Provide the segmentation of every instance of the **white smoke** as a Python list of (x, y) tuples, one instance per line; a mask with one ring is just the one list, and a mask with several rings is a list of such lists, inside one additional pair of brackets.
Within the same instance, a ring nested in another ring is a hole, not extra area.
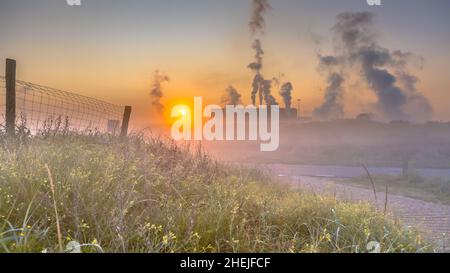
[(341, 70), (341, 61), (337, 57), (333, 56), (323, 56), (318, 53), (319, 63), (319, 70), (327, 74), (327, 86), (325, 91), (324, 100), (322, 104), (315, 109), (313, 114), (315, 118), (323, 119), (340, 118), (344, 116), (344, 107), (342, 102), (344, 93), (344, 89), (343, 85), (345, 81), (343, 74), (340, 70)]
[(158, 70), (157, 69), (154, 73), (152, 86), (150, 94), (152, 98), (152, 104), (157, 110), (157, 111), (161, 113), (164, 109), (164, 107), (162, 103), (161, 102), (162, 97), (163, 99), (163, 95), (162, 84), (170, 81), (170, 78), (166, 75), (162, 73)]
[[(378, 41), (373, 29), (373, 23), (374, 15), (369, 12), (348, 12), (337, 15), (337, 22), (333, 28), (336, 56), (321, 58), (321, 64), (327, 66), (344, 65), (350, 68), (358, 68), (364, 80), (377, 97), (376, 105), (378, 110), (385, 118), (393, 120), (407, 120), (422, 121), (429, 120), (432, 115), (432, 108), (427, 98), (416, 89), (417, 78), (407, 72), (407, 68), (411, 54), (398, 51), (392, 51), (381, 46)], [(339, 100), (342, 95), (342, 85), (344, 78), (340, 73), (332, 72), (328, 79), (329, 85), (327, 89), (326, 100), (317, 110), (317, 112), (327, 113), (329, 109), (333, 108), (332, 115), (339, 113), (341, 107)], [(400, 85), (401, 81), (405, 85), (404, 89)], [(410, 111), (414, 107), (414, 113)]]
[(279, 92), (285, 104), (286, 111), (289, 112), (290, 112), (292, 104), (292, 93), (293, 87), (292, 83), (288, 82), (285, 82), (281, 87), (280, 92)]
[[(266, 80), (262, 74), (261, 71), (263, 67), (263, 61), (264, 51), (260, 39), (255, 39), (252, 45), (252, 48), (255, 52), (255, 60), (247, 66), (255, 73), (254, 79), (252, 85), (252, 91), (251, 96), (253, 105), (256, 105), (257, 96), (259, 96), (259, 102), (261, 106), (264, 102), (268, 105), (273, 105), (277, 104), (276, 99), (271, 95), (272, 84), (272, 80)], [(252, 11), (250, 20), (249, 24), (251, 35), (264, 34), (265, 30), (265, 14), (272, 8), (268, 0), (252, 0)]]
[(260, 33), (264, 33), (265, 29), (265, 14), (272, 8), (268, 0), (253, 0), (252, 3), (252, 11), (251, 18), (249, 23), (250, 31), (254, 34), (260, 32)]
[(241, 95), (233, 86), (229, 86), (225, 91), (225, 94), (223, 98), (222, 97), (222, 102), (226, 105), (237, 105), (241, 104)]

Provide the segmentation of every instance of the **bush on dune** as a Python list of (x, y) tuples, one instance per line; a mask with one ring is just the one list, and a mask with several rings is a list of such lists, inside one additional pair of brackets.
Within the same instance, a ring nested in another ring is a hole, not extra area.
[[(76, 241), (83, 252), (326, 252), (367, 252), (367, 244), (372, 241), (380, 242), (382, 252), (419, 252), (428, 250), (415, 232), (403, 228), (399, 223), (384, 216), (367, 204), (353, 204), (339, 201), (332, 197), (315, 195), (294, 190), (273, 182), (270, 177), (257, 170), (226, 166), (210, 158), (199, 149), (194, 151), (186, 147), (180, 147), (171, 142), (154, 138), (145, 140), (136, 136), (123, 141), (105, 136), (87, 136), (67, 135), (28, 138), (19, 142), (3, 138), (0, 150), (0, 252), (57, 252)], [(52, 195), (50, 177), (54, 184), (55, 194), (55, 204)]]

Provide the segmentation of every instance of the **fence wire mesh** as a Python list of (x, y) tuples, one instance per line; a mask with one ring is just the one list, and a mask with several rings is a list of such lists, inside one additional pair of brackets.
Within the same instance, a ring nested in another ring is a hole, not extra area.
[[(23, 81), (16, 80), (16, 124), (26, 124), (26, 127), (34, 134), (46, 129), (57, 126), (60, 124), (67, 125), (71, 130), (82, 131), (95, 131), (115, 134), (119, 133), (123, 115), (124, 107), (105, 102), (100, 100), (53, 88), (39, 85)], [(0, 123), (3, 127), (5, 123), (6, 99), (6, 84), (5, 77), (0, 76)]]

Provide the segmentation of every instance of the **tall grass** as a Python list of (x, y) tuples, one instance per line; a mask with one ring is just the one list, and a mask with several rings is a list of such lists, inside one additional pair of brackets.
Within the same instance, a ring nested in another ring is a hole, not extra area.
[(19, 141), (0, 137), (0, 252), (60, 252), (58, 237), (62, 237), (64, 246), (69, 245), (68, 251), (103, 252), (367, 252), (367, 244), (372, 241), (380, 242), (382, 252), (421, 252), (430, 250), (415, 232), (403, 226), (364, 203), (354, 204), (339, 201), (332, 197), (308, 194), (278, 185), (267, 175), (258, 170), (232, 167), (216, 162), (200, 149), (196, 150), (178, 146), (174, 143), (156, 138), (145, 139), (136, 135), (123, 141), (113, 137), (96, 135), (92, 136), (48, 134), (40, 137), (28, 137)]

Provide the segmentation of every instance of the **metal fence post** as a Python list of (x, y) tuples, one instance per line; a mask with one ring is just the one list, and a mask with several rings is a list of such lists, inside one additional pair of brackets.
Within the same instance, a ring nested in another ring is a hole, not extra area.
[(129, 122), (130, 120), (132, 109), (132, 107), (130, 106), (125, 106), (123, 118), (122, 123), (121, 133), (121, 137), (126, 137), (128, 133)]
[(11, 59), (6, 59), (6, 69), (5, 73), (6, 85), (6, 110), (5, 115), (6, 129), (6, 133), (11, 136), (15, 135), (16, 108), (16, 61)]

